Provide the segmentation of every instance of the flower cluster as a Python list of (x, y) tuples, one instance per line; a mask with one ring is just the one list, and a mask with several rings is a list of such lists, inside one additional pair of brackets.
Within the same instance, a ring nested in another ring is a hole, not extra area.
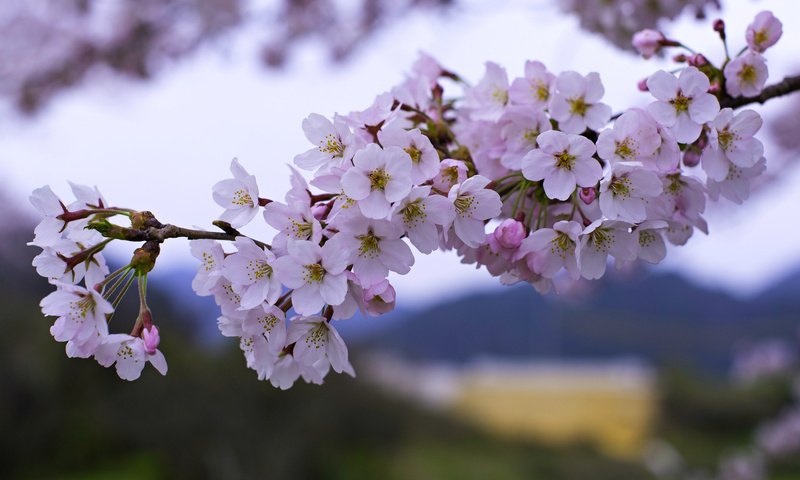
[[(742, 55), (718, 68), (696, 58), (676, 75), (658, 70), (643, 83), (653, 97), (647, 108), (632, 108), (615, 116), (602, 99), (605, 90), (598, 73), (550, 72), (541, 62), (526, 62), (523, 76), (511, 80), (501, 66), (488, 62), (483, 78), (473, 87), (423, 54), (402, 83), (382, 94), (366, 109), (328, 118), (312, 113), (301, 125), (311, 147), (293, 160), (310, 178), (291, 166), (291, 187), (282, 201), (259, 197), (257, 181), (236, 159), (231, 163), (231, 177), (213, 186), (213, 199), (223, 210), (215, 224), (226, 233), (204, 232), (163, 225), (143, 212), (131, 212), (131, 229), (117, 227), (96, 215), (87, 226), (111, 239), (147, 240), (142, 269), (135, 260), (130, 266), (142, 280), (154, 261), (152, 245), (175, 236), (190, 237), (192, 254), (202, 263), (192, 285), (197, 294), (212, 296), (221, 309), (218, 325), (223, 335), (238, 337), (248, 366), (277, 387), (288, 388), (298, 379), (320, 384), (329, 370), (354, 374), (345, 345), (334, 324), (361, 312), (380, 315), (394, 309), (395, 295), (389, 275), (409, 273), (415, 261), (414, 251), (455, 250), (463, 262), (483, 267), (506, 284), (525, 281), (546, 292), (558, 279), (601, 278), (611, 256), (618, 266), (640, 259), (655, 264), (665, 257), (667, 243), (682, 245), (697, 229), (708, 232), (703, 215), (707, 200), (724, 197), (740, 204), (749, 194), (749, 180), (764, 171), (763, 145), (754, 137), (762, 123), (757, 112), (719, 107), (723, 95), (737, 95), (730, 85), (749, 76), (727, 71)], [(79, 339), (102, 338), (92, 352), (104, 366), (115, 360), (122, 377), (127, 355), (159, 365), (147, 345), (152, 323), (138, 320), (132, 337), (108, 336), (104, 326), (82, 327)], [(774, 16), (764, 12), (748, 30), (749, 56), (757, 55), (777, 40)], [(276, 231), (269, 243), (252, 239), (237, 230), (260, 218)], [(97, 319), (111, 313), (91, 281), (88, 285)], [(62, 228), (62, 210), (46, 206), (44, 228)], [(681, 43), (651, 34), (637, 36), (656, 43), (645, 54)], [(719, 87), (727, 79), (727, 93)], [(50, 307), (45, 313), (62, 315)]]

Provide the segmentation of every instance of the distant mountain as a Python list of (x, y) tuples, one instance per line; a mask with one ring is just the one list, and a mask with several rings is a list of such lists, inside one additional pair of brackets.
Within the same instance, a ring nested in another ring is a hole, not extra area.
[(659, 366), (679, 365), (714, 373), (726, 372), (738, 344), (762, 338), (794, 336), (800, 321), (800, 273), (749, 300), (740, 300), (725, 293), (700, 287), (675, 274), (658, 274), (642, 271), (630, 276), (610, 275), (580, 295), (540, 296), (529, 286), (523, 285), (496, 292), (471, 295), (421, 311), (407, 314), (393, 325), (363, 341), (362, 346), (389, 350), (415, 361), (442, 361), (458, 363), (486, 355), (515, 358), (597, 359), (636, 356)]

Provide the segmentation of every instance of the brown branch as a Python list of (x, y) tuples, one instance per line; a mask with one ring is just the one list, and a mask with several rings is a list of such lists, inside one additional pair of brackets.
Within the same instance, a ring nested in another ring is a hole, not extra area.
[[(89, 228), (99, 231), (106, 238), (116, 239), (136, 242), (141, 241), (147, 242), (150, 241), (160, 243), (171, 238), (186, 238), (190, 240), (205, 239), (225, 241), (234, 241), (239, 235), (229, 233), (198, 230), (189, 229), (169, 224), (157, 226), (150, 226), (140, 229), (123, 227), (106, 222), (93, 222), (89, 224)], [(259, 246), (263, 248), (270, 248), (270, 245), (256, 240), (252, 240)]]
[(755, 103), (762, 104), (771, 99), (791, 93), (796, 91), (800, 91), (800, 75), (785, 77), (781, 82), (768, 86), (757, 97), (731, 97), (727, 95), (720, 100), (720, 104), (721, 108), (736, 108)]

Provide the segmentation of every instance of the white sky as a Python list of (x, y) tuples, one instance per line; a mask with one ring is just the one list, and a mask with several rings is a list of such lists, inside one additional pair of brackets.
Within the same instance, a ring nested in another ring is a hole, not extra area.
[[(280, 199), (289, 185), (286, 164), (309, 147), (299, 124), (312, 111), (326, 115), (365, 108), (376, 95), (399, 83), (421, 49), (429, 52), (445, 66), (476, 82), (483, 73), (483, 61), (495, 61), (506, 67), (511, 77), (521, 75), (525, 59), (542, 60), (550, 70), (599, 71), (606, 89), (605, 101), (617, 111), (650, 100), (634, 88), (637, 81), (664, 65), (619, 52), (597, 36), (580, 31), (575, 18), (558, 12), (555, 1), (494, 1), (490, 4), (473, 0), (443, 18), (426, 11), (407, 16), (370, 39), (369, 44), (343, 65), (331, 65), (323, 48), (313, 42), (299, 46), (287, 69), (275, 72), (258, 66), (253, 32), (245, 32), (224, 48), (209, 49), (171, 68), (152, 82), (141, 83), (103, 78), (60, 96), (34, 120), (17, 119), (6, 113), (0, 122), (0, 185), (34, 214), (26, 199), (30, 191), (46, 183), (68, 198), (67, 180), (99, 186), (109, 201), (118, 206), (152, 210), (160, 220), (185, 226), (209, 226), (219, 211), (210, 196), (211, 185), (229, 175), (228, 164), (234, 156), (258, 178), (262, 196)], [(672, 248), (663, 268), (682, 270), (702, 282), (743, 293), (752, 292), (800, 264), (800, 229), (788, 214), (790, 205), (800, 205), (800, 171), (796, 168), (781, 174), (782, 180), (741, 208), (709, 208), (711, 236), (695, 236), (686, 247)], [(419, 258), (410, 275), (393, 279), (401, 300), (423, 302), (498, 283), (486, 273), (458, 264), (454, 256), (440, 253)], [(784, 38), (767, 54), (772, 82), (798, 70), (800, 2), (727, 0), (730, 11), (724, 14), (733, 51), (744, 45), (743, 31), (758, 10), (771, 9), (784, 23)], [(680, 38), (717, 60), (722, 47), (707, 23), (685, 17), (664, 29), (672, 38)], [(170, 241), (162, 253), (161, 267), (193, 261), (183, 241)], [(258, 220), (244, 232), (265, 237), (268, 230)], [(781, 109), (773, 104), (764, 108), (769, 123), (769, 112)], [(131, 246), (111, 250), (128, 253)], [(766, 140), (767, 159), (772, 150)]]

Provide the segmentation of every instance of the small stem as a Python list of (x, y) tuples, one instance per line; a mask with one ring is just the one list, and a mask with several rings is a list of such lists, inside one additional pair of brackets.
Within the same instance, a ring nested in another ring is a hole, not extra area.
[(111, 273), (103, 280), (96, 285), (95, 286), (96, 289), (101, 289), (109, 282), (118, 276), (123, 273), (127, 273), (128, 270), (132, 267), (128, 264)]

